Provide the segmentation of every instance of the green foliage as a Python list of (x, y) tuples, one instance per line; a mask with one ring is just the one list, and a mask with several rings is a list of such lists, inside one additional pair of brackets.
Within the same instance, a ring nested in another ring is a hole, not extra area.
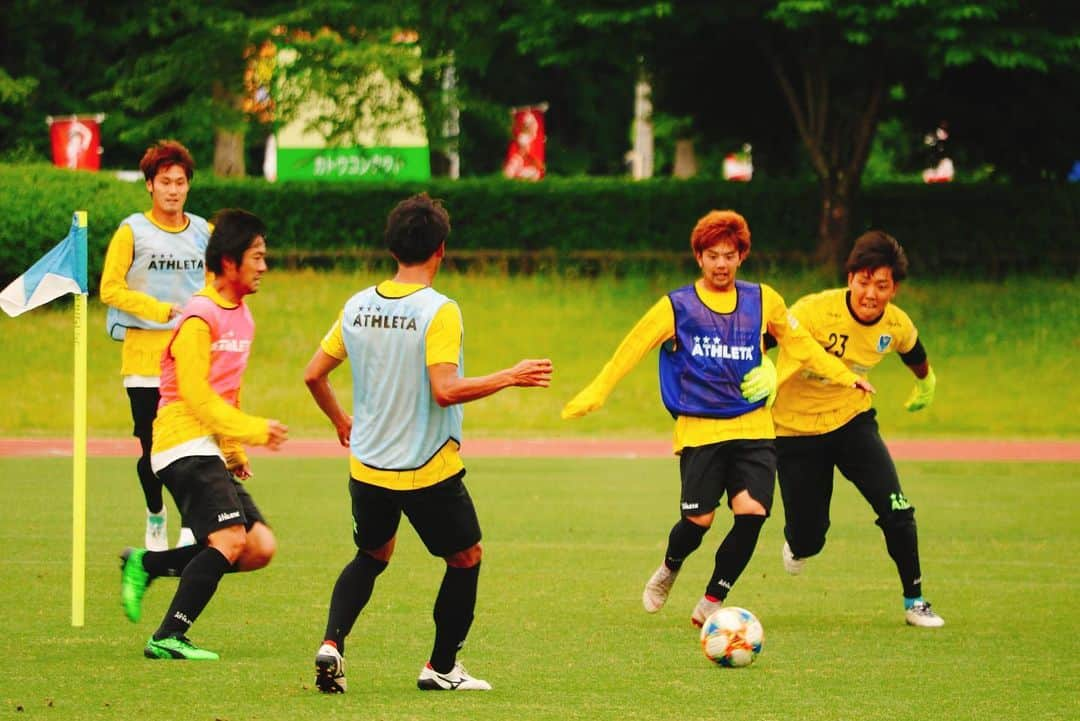
[[(222, 654), (220, 662), (184, 663), (144, 660), (141, 650), (176, 590), (176, 579), (159, 579), (146, 592), (143, 621), (132, 625), (121, 614), (116, 553), (141, 539), (144, 513), (132, 458), (91, 458), (88, 466), (86, 624), (70, 626), (70, 459), (0, 459), (4, 490), (0, 528), (18, 539), (18, 551), (1, 556), (0, 713), (5, 719), (105, 721), (158, 718), (300, 721), (351, 719), (519, 721), (777, 721), (995, 719), (1021, 708), (1024, 721), (1062, 721), (1078, 716), (1074, 682), (1079, 671), (1075, 639), (1080, 607), (1068, 601), (1080, 583), (1080, 569), (1062, 553), (1077, 544), (1075, 464), (899, 463), (905, 491), (917, 509), (924, 589), (948, 624), (938, 631), (904, 626), (899, 583), (867, 505), (850, 484), (838, 479), (827, 546), (800, 577), (787, 577), (780, 565), (783, 517), (779, 494), (754, 556), (729, 598), (759, 615), (765, 630), (764, 653), (747, 669), (719, 669), (706, 662), (688, 616), (711, 571), (713, 551), (732, 520), (724, 507), (701, 549), (688, 559), (665, 610), (652, 616), (641, 609), (641, 587), (662, 558), (668, 530), (677, 517), (678, 469), (674, 459), (490, 459), (467, 457), (467, 482), (484, 529), (484, 554), (475, 619), (461, 657), (468, 670), (493, 682), (491, 693), (426, 694), (415, 689), (415, 678), (432, 647), (431, 611), (445, 565), (427, 554), (412, 528), (402, 523), (395, 554), (347, 642), (348, 694), (330, 697), (315, 691), (312, 668), (335, 576), (353, 556), (344, 460), (288, 457), (254, 457), (250, 491), (274, 528), (280, 547), (272, 564), (256, 573), (228, 574), (190, 633), (193, 641)], [(179, 516), (172, 507), (169, 522), (174, 539)], [(1039, 508), (1037, 523), (1017, 508)]]
[[(768, 262), (807, 262), (814, 245), (813, 230), (817, 207), (816, 187), (792, 181), (728, 183), (706, 178), (685, 181), (661, 179), (638, 183), (618, 179), (550, 178), (539, 184), (513, 183), (498, 177), (458, 181), (436, 180), (423, 184), (271, 184), (257, 180), (223, 181), (197, 174), (186, 207), (205, 218), (224, 207), (244, 207), (262, 216), (269, 225), (277, 252), (357, 258), (381, 254), (383, 229), (388, 211), (406, 195), (423, 190), (444, 199), (452, 219), (451, 250), (497, 250), (511, 253), (550, 252), (557, 257), (577, 253), (609, 255), (614, 262), (631, 254), (660, 254), (676, 261), (688, 259), (688, 237), (695, 221), (710, 209), (734, 208), (748, 218), (754, 237), (753, 259)], [(957, 185), (885, 184), (866, 187), (852, 233), (873, 227), (888, 229), (907, 247), (916, 274), (990, 273), (998, 275), (1019, 270), (1046, 269), (1065, 275), (1077, 273), (1078, 255), (1073, 241), (1080, 218), (1080, 186)], [(0, 196), (0, 283), (16, 277), (66, 233), (71, 211), (89, 210), (90, 277), (95, 289), (108, 240), (123, 217), (150, 207), (143, 184), (119, 181), (105, 173), (73, 172), (44, 165), (0, 165), (0, 188), (18, 188)]]

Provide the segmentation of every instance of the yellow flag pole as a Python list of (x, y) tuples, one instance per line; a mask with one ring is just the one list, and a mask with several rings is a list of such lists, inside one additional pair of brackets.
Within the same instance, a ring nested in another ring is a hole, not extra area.
[[(84, 626), (85, 597), (86, 539), (86, 477), (87, 429), (87, 293), (75, 294), (74, 313), (74, 418), (73, 441), (73, 499), (72, 532), (72, 627)], [(87, 211), (76, 211), (76, 219), (84, 240), (87, 226)], [(83, 261), (85, 265), (86, 246), (84, 241), (82, 249)]]

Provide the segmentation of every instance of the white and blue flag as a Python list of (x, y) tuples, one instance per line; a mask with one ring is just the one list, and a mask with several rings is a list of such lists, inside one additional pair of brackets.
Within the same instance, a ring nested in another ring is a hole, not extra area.
[(0, 292), (0, 307), (10, 316), (14, 317), (68, 293), (85, 295), (88, 291), (87, 252), (87, 225), (85, 212), (81, 211), (74, 214), (68, 235), (32, 266)]

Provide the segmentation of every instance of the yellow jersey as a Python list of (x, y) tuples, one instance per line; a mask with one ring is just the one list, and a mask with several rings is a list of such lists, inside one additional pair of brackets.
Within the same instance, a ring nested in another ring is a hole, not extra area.
[[(624, 338), (607, 364), (582, 393), (603, 401), (619, 381), (651, 351), (675, 336), (675, 317), (670, 298), (666, 294), (652, 306)], [(760, 284), (762, 297), (762, 337), (767, 330), (792, 355), (834, 382), (847, 385), (853, 384), (856, 378), (842, 363), (826, 355), (799, 324), (791, 322), (785, 302), (779, 293), (766, 284)], [(713, 418), (682, 416), (676, 418), (673, 439), (673, 449), (677, 454), (685, 447), (696, 447), (728, 440), (745, 439), (770, 439), (775, 437), (772, 417), (768, 408), (762, 407), (732, 418)], [(700, 278), (695, 285), (698, 295), (706, 306), (717, 313), (731, 313), (737, 307), (737, 290), (718, 292), (707, 289)]]
[[(359, 481), (394, 490), (410, 490), (431, 486), (456, 474), (464, 468), (457, 443), (451, 440), (420, 468), (407, 471), (396, 471), (372, 468), (364, 464), (350, 453), (350, 475)], [(425, 338), (425, 361), (428, 366), (444, 363), (459, 364), (463, 323), (459, 308), (455, 302), (449, 302), (440, 307), (429, 325)], [(346, 360), (348, 356), (342, 333), (340, 312), (338, 316), (319, 346), (327, 354), (339, 360)], [(380, 295), (392, 298), (404, 297), (425, 286), (421, 284), (405, 283), (388, 280), (378, 284), (377, 289)]]
[[(825, 351), (838, 358), (853, 372), (865, 378), (888, 352), (906, 353), (915, 346), (919, 334), (909, 316), (891, 302), (877, 321), (867, 324), (857, 319), (849, 308), (847, 288), (837, 288), (805, 296), (791, 306), (791, 313)], [(779, 390), (772, 412), (778, 436), (823, 434), (840, 427), (872, 406), (871, 395), (860, 390), (830, 384), (814, 369), (802, 367), (802, 362), (781, 347), (777, 367)]]

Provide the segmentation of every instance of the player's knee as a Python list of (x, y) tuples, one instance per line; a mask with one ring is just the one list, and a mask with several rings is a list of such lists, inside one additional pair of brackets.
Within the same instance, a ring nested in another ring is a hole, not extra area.
[(445, 557), (447, 565), (456, 568), (471, 568), (479, 564), (482, 559), (482, 546), (478, 543), (468, 548)]
[(790, 534), (789, 545), (796, 558), (807, 558), (819, 554), (823, 549), (826, 543), (828, 523), (823, 528), (793, 533), (790, 528), (785, 528), (785, 534)]
[(910, 506), (902, 509), (893, 509), (879, 516), (875, 522), (883, 531), (888, 532), (892, 530), (903, 530), (914, 529), (915, 525), (914, 513), (914, 509)]
[(369, 552), (358, 549), (354, 562), (363, 572), (372, 576), (376, 577), (386, 569), (389, 563), (389, 559), (385, 560), (376, 557)]
[(243, 554), (245, 562), (243, 570), (255, 570), (266, 567), (271, 561), (276, 553), (277, 547), (277, 542), (273, 534), (268, 532), (261, 534), (248, 534)]

